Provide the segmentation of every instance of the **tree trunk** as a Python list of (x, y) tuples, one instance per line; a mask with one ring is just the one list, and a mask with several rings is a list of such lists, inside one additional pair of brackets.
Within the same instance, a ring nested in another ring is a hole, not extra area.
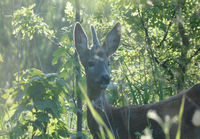
[[(79, 86), (79, 84), (78, 86), (81, 76), (81, 70), (80, 65), (78, 61), (78, 56), (76, 52), (75, 51), (75, 55), (74, 53), (77, 63), (75, 69), (77, 71), (76, 74), (76, 86), (77, 102), (78, 111), (77, 114), (77, 133), (79, 133), (79, 135), (80, 135), (80, 134), (82, 131), (82, 107), (81, 92)], [(76, 16), (75, 19), (76, 17), (75, 21), (77, 22), (80, 22), (80, 2), (79, 0), (75, 0), (76, 8)], [(81, 139), (81, 136), (79, 136), (77, 136), (77, 139)]]

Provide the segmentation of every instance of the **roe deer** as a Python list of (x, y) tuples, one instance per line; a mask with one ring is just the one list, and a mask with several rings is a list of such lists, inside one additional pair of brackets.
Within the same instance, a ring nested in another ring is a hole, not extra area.
[[(121, 36), (121, 26), (118, 22), (114, 27), (108, 34), (102, 46), (101, 46), (96, 34), (95, 29), (92, 25), (91, 27), (93, 39), (93, 43), (91, 47), (88, 47), (86, 34), (82, 27), (80, 23), (76, 23), (74, 30), (74, 38), (76, 50), (78, 54), (81, 63), (84, 67), (86, 75), (87, 87), (87, 93), (89, 98), (92, 102), (94, 108), (99, 114), (110, 130), (115, 138), (126, 139), (132, 139), (136, 138), (135, 132), (141, 132), (149, 125), (149, 121), (146, 115), (149, 110), (155, 110), (162, 119), (167, 115), (171, 117), (178, 115), (182, 100), (182, 97), (185, 96), (185, 103), (182, 118), (181, 135), (181, 139), (186, 138), (191, 139), (200, 138), (200, 118), (199, 113), (200, 107), (200, 84), (196, 84), (191, 88), (167, 99), (154, 104), (148, 104), (144, 105), (136, 106), (131, 105), (122, 107), (114, 107), (109, 104), (106, 99), (105, 95), (105, 91), (110, 81), (109, 60), (109, 56), (113, 54), (117, 49), (119, 45)], [(89, 128), (94, 138), (97, 139), (99, 138), (100, 133), (98, 124), (93, 117), (89, 109), (87, 109), (87, 120)], [(161, 139), (165, 138), (164, 132), (160, 126), (154, 120), (150, 120), (151, 127), (153, 130), (153, 137), (156, 138)], [(170, 130), (170, 138), (174, 139), (176, 136), (178, 125), (177, 123), (173, 124)]]

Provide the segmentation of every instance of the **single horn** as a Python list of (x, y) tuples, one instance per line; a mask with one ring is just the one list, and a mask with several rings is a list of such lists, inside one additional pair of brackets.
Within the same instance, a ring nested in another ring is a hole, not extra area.
[(100, 47), (100, 44), (96, 33), (95, 28), (92, 24), (91, 26), (92, 34), (93, 41), (93, 45), (99, 47)]

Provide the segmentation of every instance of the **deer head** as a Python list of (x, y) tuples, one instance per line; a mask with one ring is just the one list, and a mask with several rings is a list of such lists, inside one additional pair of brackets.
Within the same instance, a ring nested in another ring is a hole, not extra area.
[(80, 24), (81, 23), (76, 23), (74, 31), (75, 44), (76, 50), (78, 54), (80, 60), (85, 69), (88, 88), (89, 95), (90, 99), (95, 99), (99, 97), (104, 91), (107, 87), (110, 82), (110, 77), (109, 60), (109, 56), (111, 56), (117, 49), (119, 45), (121, 36), (121, 27), (120, 23), (117, 23), (114, 27), (108, 34), (103, 44), (104, 45), (101, 45), (97, 36), (94, 26), (91, 26), (92, 36), (93, 40), (93, 44), (89, 48), (88, 45), (87, 36), (84, 30)]

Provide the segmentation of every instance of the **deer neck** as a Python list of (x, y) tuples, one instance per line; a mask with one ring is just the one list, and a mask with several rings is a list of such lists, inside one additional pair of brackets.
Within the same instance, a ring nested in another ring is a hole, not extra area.
[(97, 99), (101, 96), (104, 96), (105, 94), (105, 89), (98, 88), (97, 85), (96, 87), (94, 83), (93, 85), (93, 82), (87, 77), (86, 76), (87, 84), (87, 89), (88, 97), (89, 97), (91, 101), (95, 101)]
[(92, 85), (94, 84), (88, 84), (87, 82), (87, 88), (88, 96), (90, 99), (94, 108), (97, 110), (103, 111), (107, 111), (111, 106), (108, 102), (106, 97), (105, 94), (105, 89), (98, 89), (94, 86)]

